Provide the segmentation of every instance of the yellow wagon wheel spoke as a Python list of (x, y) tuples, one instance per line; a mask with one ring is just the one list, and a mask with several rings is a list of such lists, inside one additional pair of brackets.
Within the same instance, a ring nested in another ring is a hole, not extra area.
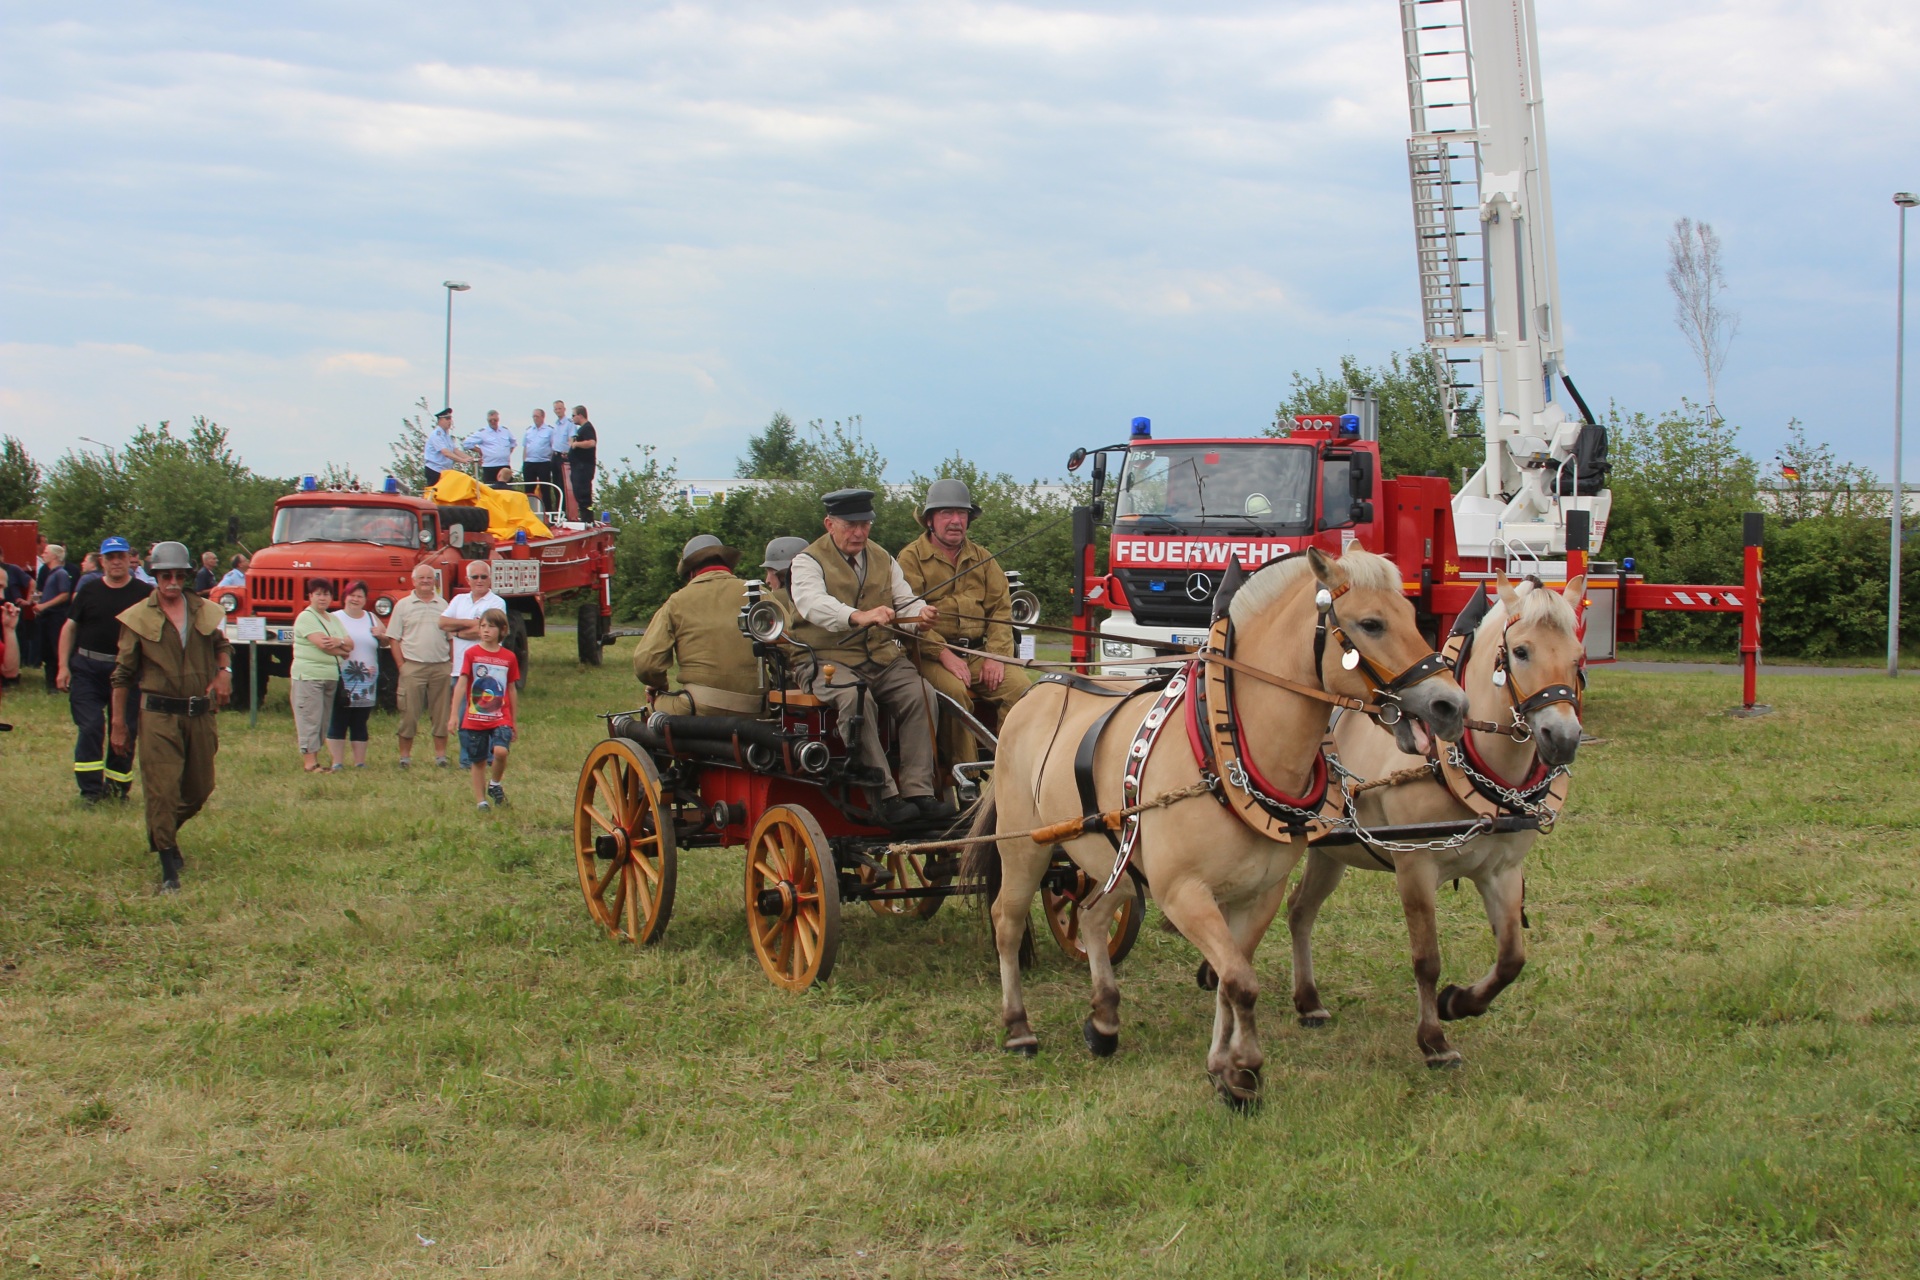
[(750, 941), (765, 973), (776, 985), (799, 992), (830, 975), (836, 957), (839, 931), (838, 875), (827, 839), (812, 815), (799, 806), (774, 806), (765, 811), (749, 837), (745, 872), (745, 895)]
[[(1072, 894), (1059, 892), (1049, 887), (1041, 889), (1042, 911), (1050, 931), (1060, 949), (1076, 961), (1085, 962), (1088, 954), (1080, 942), (1080, 900), (1099, 888), (1081, 873), (1077, 892)], [(1127, 956), (1137, 938), (1144, 913), (1144, 900), (1136, 883), (1133, 893), (1114, 912), (1108, 928), (1108, 952), (1112, 962), (1118, 964)], [(1115, 893), (1124, 892), (1125, 885), (1116, 887)]]

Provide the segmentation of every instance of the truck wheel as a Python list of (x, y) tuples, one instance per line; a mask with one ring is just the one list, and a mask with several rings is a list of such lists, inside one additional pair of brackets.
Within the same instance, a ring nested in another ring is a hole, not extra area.
[(510, 612), (509, 634), (506, 645), (515, 655), (521, 674), (520, 688), (524, 693), (529, 673), (529, 661), (527, 628), (524, 616), (517, 612)]
[(578, 613), (577, 645), (580, 664), (597, 667), (602, 665), (603, 651), (601, 630), (602, 624), (598, 600), (590, 600), (581, 604)]

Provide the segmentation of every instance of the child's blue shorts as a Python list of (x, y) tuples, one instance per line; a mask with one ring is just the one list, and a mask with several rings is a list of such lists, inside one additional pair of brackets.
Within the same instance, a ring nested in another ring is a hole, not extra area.
[(460, 728), (459, 733), (461, 767), (470, 768), (477, 764), (490, 764), (494, 748), (509, 749), (516, 734), (512, 727), (501, 726), (490, 730), (479, 730)]

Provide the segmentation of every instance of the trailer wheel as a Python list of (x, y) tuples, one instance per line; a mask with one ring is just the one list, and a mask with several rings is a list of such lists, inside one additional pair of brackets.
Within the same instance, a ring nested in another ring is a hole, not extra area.
[(597, 667), (603, 663), (602, 622), (598, 601), (591, 599), (580, 605), (578, 613), (577, 645), (580, 664)]
[[(928, 875), (928, 865), (943, 862), (943, 856), (896, 852), (889, 853), (881, 860), (892, 876), (885, 889), (913, 889), (950, 885), (952, 874)], [(938, 912), (944, 900), (941, 896), (911, 899), (868, 899), (868, 904), (877, 915), (927, 920)], [(876, 879), (872, 869), (861, 867), (861, 879), (869, 884)], [(952, 854), (944, 855), (945, 864), (950, 867), (953, 861)]]
[(745, 882), (746, 916), (753, 949), (769, 979), (786, 990), (799, 992), (830, 976), (835, 961), (840, 927), (840, 907), (837, 872), (825, 835), (812, 815), (800, 806), (773, 806), (762, 815), (748, 842)]
[[(1075, 892), (1067, 894), (1042, 886), (1042, 910), (1055, 941), (1065, 953), (1076, 961), (1085, 962), (1088, 957), (1079, 937), (1080, 902), (1097, 891), (1098, 885), (1083, 872), (1078, 872)], [(1108, 945), (1110, 960), (1116, 965), (1123, 961), (1137, 940), (1145, 910), (1145, 889), (1136, 876), (1132, 884), (1133, 894), (1115, 913), (1109, 928)]]
[(649, 755), (626, 740), (614, 738), (595, 744), (583, 764), (576, 794), (574, 836), (577, 870), (590, 915), (614, 940), (645, 945), (659, 940), (672, 914), (677, 873), (677, 852), (672, 812), (663, 804), (661, 779)]

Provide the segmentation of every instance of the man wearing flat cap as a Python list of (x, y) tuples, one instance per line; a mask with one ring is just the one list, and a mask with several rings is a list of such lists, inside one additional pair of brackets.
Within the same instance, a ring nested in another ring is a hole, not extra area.
[[(663, 603), (648, 625), (634, 658), (635, 675), (648, 689), (651, 709), (671, 714), (728, 715), (759, 715), (762, 706), (759, 667), (749, 640), (738, 629), (737, 616), (746, 599), (744, 582), (733, 573), (742, 553), (704, 533), (686, 542), (677, 570), (684, 585)], [(677, 661), (682, 689), (668, 693), (667, 671)]]
[[(969, 710), (976, 699), (994, 704), (1002, 721), (1030, 686), (1025, 672), (1000, 660), (1014, 655), (1011, 590), (999, 563), (969, 537), (970, 522), (981, 513), (964, 481), (945, 477), (931, 483), (918, 515), (925, 533), (902, 550), (897, 559), (908, 585), (943, 610), (937, 624), (923, 632), (917, 656), (921, 673), (930, 685)], [(950, 763), (971, 763), (978, 759), (977, 741), (955, 717), (943, 718), (938, 736), (942, 757)]]
[[(879, 741), (876, 709), (868, 705), (858, 733), (857, 755), (882, 796), (881, 817), (893, 826), (923, 818), (952, 816), (953, 806), (934, 797), (934, 706), (930, 690), (892, 628), (911, 618), (915, 625), (930, 625), (938, 611), (915, 596), (892, 557), (870, 541), (874, 493), (866, 490), (840, 490), (825, 495), (825, 533), (791, 559), (789, 591), (799, 618), (792, 637), (812, 649), (812, 661), (801, 663), (799, 673), (814, 694), (836, 707), (842, 724), (848, 724), (860, 706), (859, 685), (898, 721), (899, 778), (891, 778)], [(836, 669), (829, 680), (822, 669), (829, 663)]]
[(452, 436), (453, 412), (450, 408), (444, 408), (436, 414), (433, 427), (428, 434), (423, 446), (422, 460), (425, 485), (429, 487), (437, 483), (443, 470), (460, 468), (471, 463), (475, 459), (456, 444)]

